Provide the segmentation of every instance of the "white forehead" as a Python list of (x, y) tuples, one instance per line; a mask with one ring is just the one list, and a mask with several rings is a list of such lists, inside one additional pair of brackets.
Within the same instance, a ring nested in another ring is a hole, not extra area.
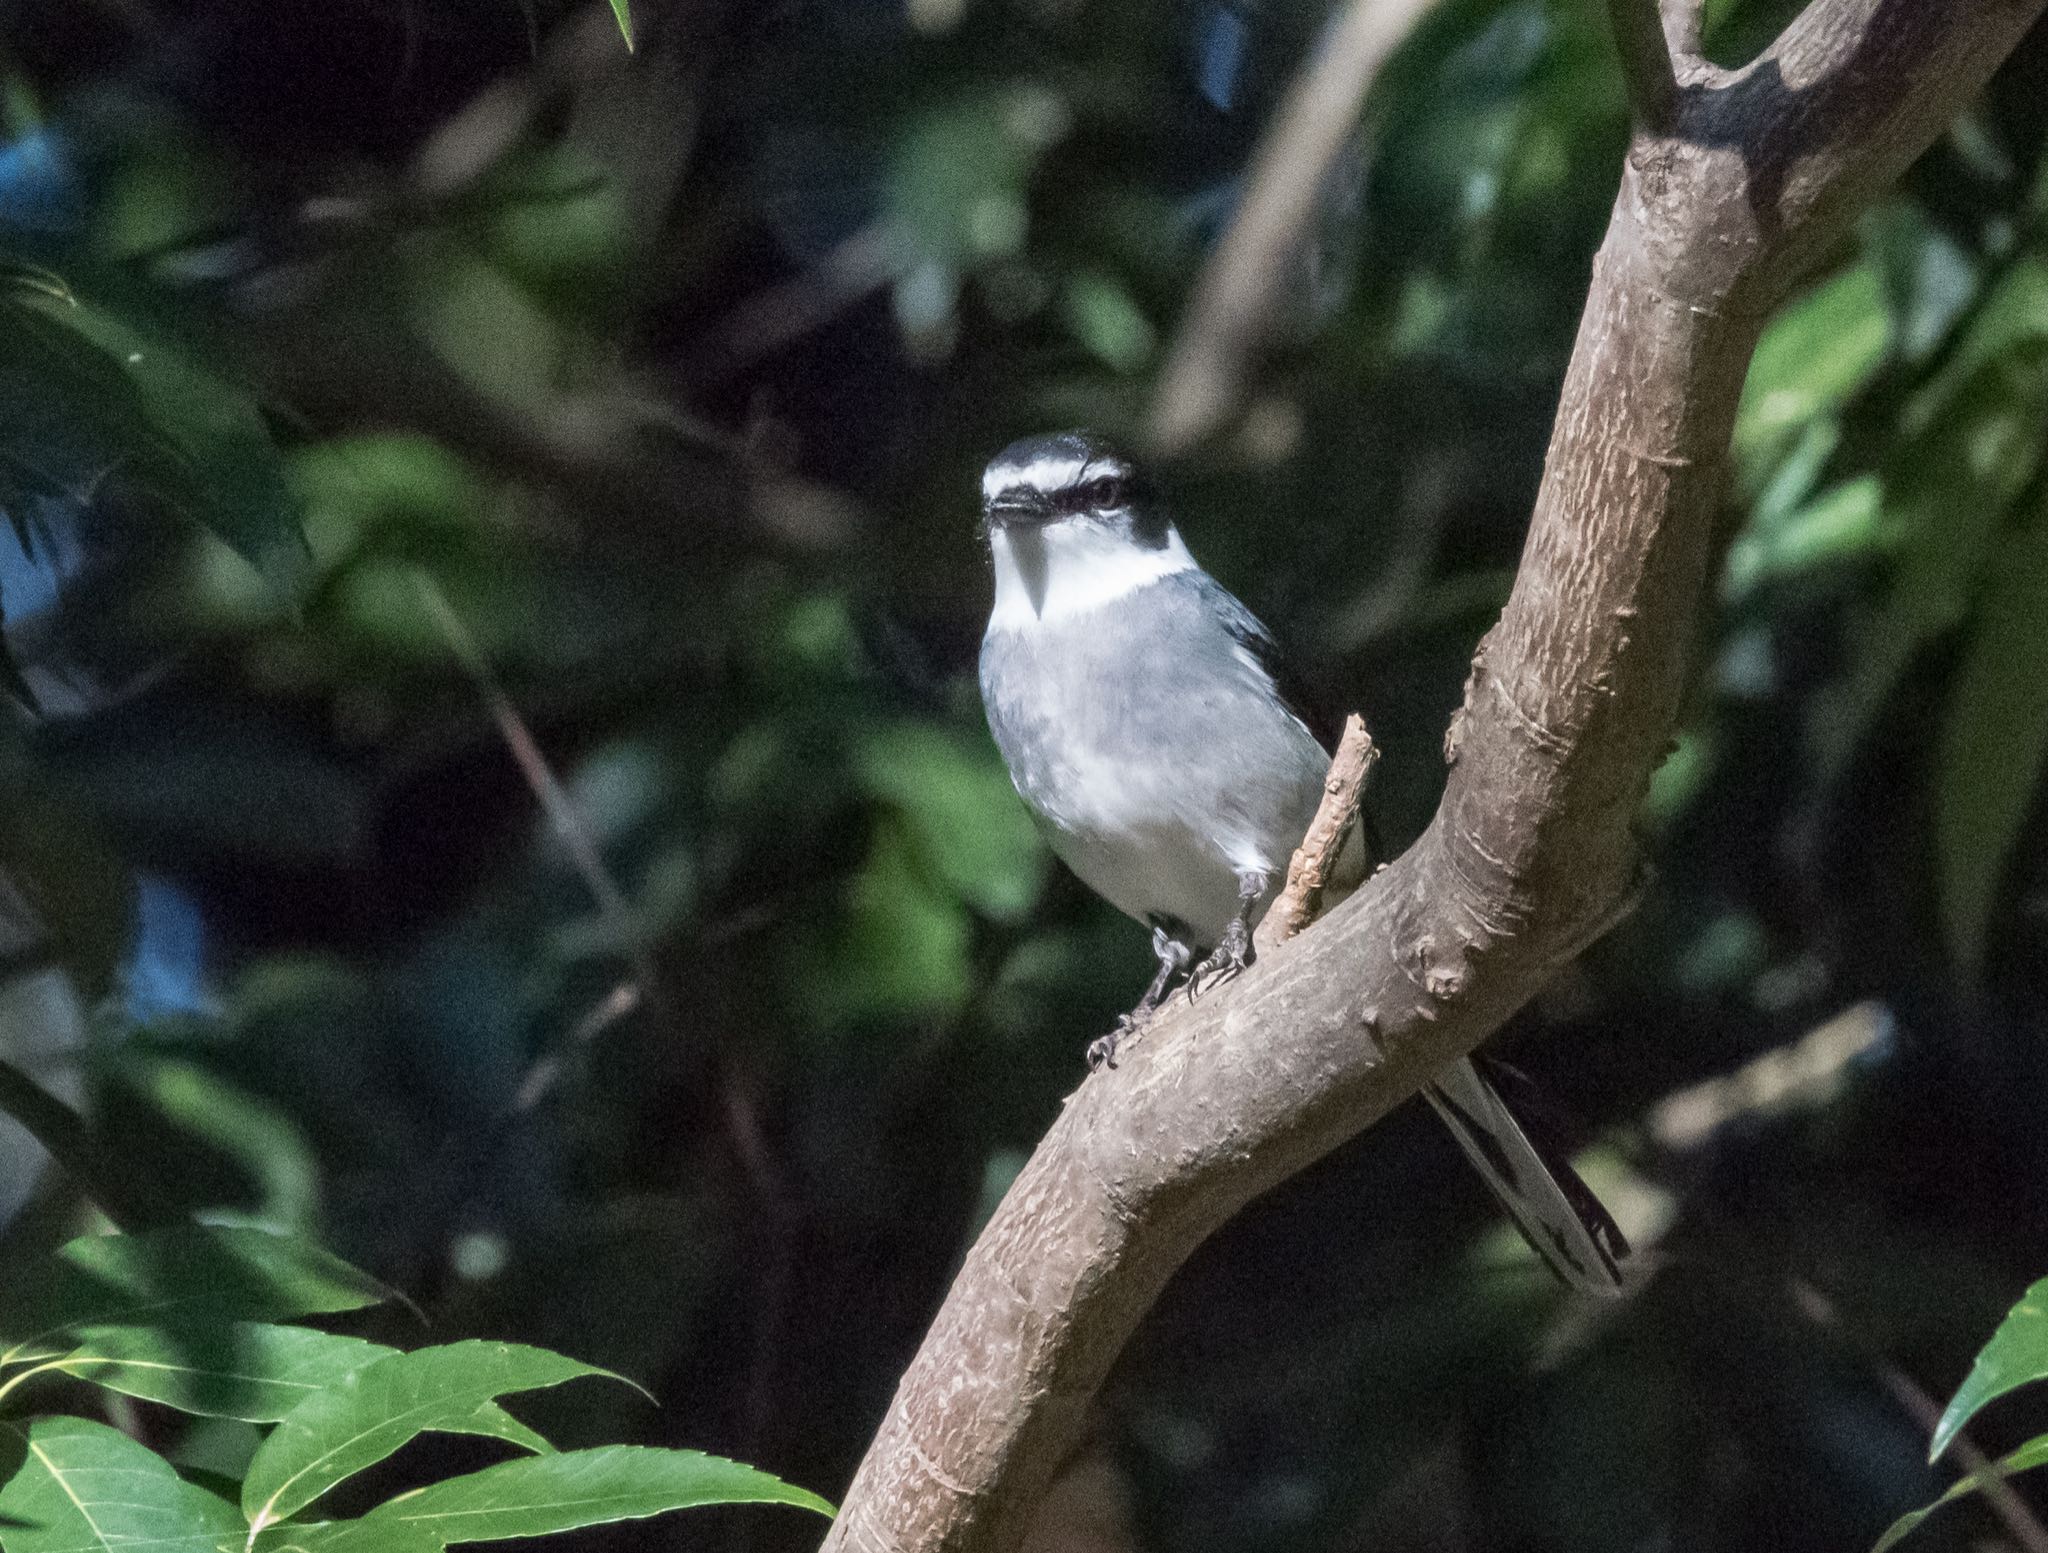
[(985, 469), (982, 484), (984, 500), (992, 500), (1002, 493), (1024, 488), (1046, 495), (1066, 489), (1077, 483), (1084, 471), (1092, 478), (1106, 477), (1128, 479), (1132, 471), (1122, 459), (1105, 453), (1084, 457), (1063, 453), (1046, 453), (1037, 455), (1022, 463), (999, 461)]

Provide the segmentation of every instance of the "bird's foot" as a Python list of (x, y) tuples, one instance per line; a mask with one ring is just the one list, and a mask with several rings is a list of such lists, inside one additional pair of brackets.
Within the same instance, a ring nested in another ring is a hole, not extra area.
[(1254, 958), (1250, 928), (1242, 918), (1233, 919), (1216, 948), (1192, 969), (1187, 980), (1187, 991), (1190, 1003), (1202, 992), (1231, 980), (1251, 964)]
[(1142, 1007), (1119, 1016), (1114, 1029), (1090, 1042), (1086, 1052), (1086, 1061), (1091, 1072), (1107, 1067), (1113, 1069), (1117, 1067), (1116, 1055), (1122, 1042), (1141, 1031), (1150, 1020), (1154, 1009)]

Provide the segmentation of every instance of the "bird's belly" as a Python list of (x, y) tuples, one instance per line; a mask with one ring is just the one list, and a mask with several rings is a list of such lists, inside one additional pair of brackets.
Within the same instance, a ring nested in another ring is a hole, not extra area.
[(1189, 832), (1173, 834), (1082, 827), (1051, 832), (1053, 850), (1079, 878), (1118, 909), (1142, 921), (1161, 920), (1184, 926), (1200, 946), (1209, 947), (1216, 943), (1238, 907), (1235, 874), (1208, 839)]
[(1122, 911), (1140, 920), (1167, 918), (1179, 922), (1203, 947), (1215, 944), (1239, 908), (1239, 869), (1266, 871), (1276, 888), (1308, 818), (1290, 793), (1271, 792), (1247, 814), (1243, 791), (1211, 791), (1187, 768), (1121, 760), (1089, 761), (1070, 747), (1068, 759), (1025, 795), (1044, 825), (1054, 851), (1082, 881)]

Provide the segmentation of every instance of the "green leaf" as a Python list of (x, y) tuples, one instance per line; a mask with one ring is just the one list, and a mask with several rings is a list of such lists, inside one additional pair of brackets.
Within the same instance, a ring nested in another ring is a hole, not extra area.
[(2026, 819), (2048, 761), (2048, 611), (2048, 509), (2003, 545), (1944, 715), (1937, 771), (1937, 862), (1943, 921), (1952, 955), (1973, 973), (1981, 963), (1985, 938), (2008, 857)]
[[(539, 1437), (490, 1404), (500, 1395), (554, 1386), (582, 1376), (621, 1377), (543, 1349), (514, 1344), (469, 1341), (392, 1355), (309, 1399), (283, 1419), (253, 1457), (243, 1485), (242, 1504), (251, 1524), (261, 1527), (292, 1515), (343, 1479), (387, 1457), (423, 1431), (487, 1434), (533, 1448)], [(510, 1422), (519, 1433), (507, 1432), (498, 1421)]]
[(624, 41), (630, 52), (635, 46), (633, 27), (629, 9), (629, 0), (610, 0), (612, 10)]
[(1723, 590), (1729, 602), (1741, 602), (1761, 584), (1867, 556), (1881, 549), (1889, 534), (1882, 520), (1882, 492), (1877, 476), (1867, 475), (1831, 487), (1769, 525), (1753, 525), (1729, 548)]
[(1156, 352), (1157, 334), (1126, 286), (1113, 278), (1095, 271), (1080, 271), (1070, 278), (1061, 295), (1062, 310), (1069, 329), (1089, 351), (1114, 371), (1128, 376), (1146, 368)]
[(113, 1428), (84, 1419), (54, 1416), (0, 1425), (0, 1526), (8, 1553), (210, 1553), (240, 1545), (247, 1532), (242, 1518), (228, 1502), (178, 1476), (168, 1462)]
[(1045, 875), (1046, 855), (1032, 823), (992, 745), (985, 738), (971, 742), (929, 723), (884, 723), (861, 732), (854, 756), (859, 782), (868, 793), (890, 804), (900, 817), (920, 868), (943, 882), (978, 912), (1002, 922), (1020, 919), (1037, 899)]
[(797, 949), (800, 968), (797, 994), (810, 1018), (821, 1027), (859, 1018), (931, 1015), (957, 1008), (970, 991), (972, 923), (956, 898), (928, 875), (902, 821), (892, 814), (876, 825), (872, 847), (858, 875), (850, 882), (840, 919)]
[(2032, 1285), (2005, 1318), (1978, 1355), (1968, 1376), (1939, 1420), (1931, 1441), (1929, 1460), (1938, 1458), (1977, 1412), (1990, 1401), (2032, 1381), (2048, 1378), (2048, 1278)]
[(1982, 1472), (1970, 1474), (1953, 1485), (1931, 1504), (1901, 1517), (1890, 1526), (1872, 1549), (1872, 1553), (1886, 1553), (1936, 1509), (1982, 1488), (1989, 1482), (2048, 1462), (2048, 1435), (2030, 1441)]
[(258, 1191), (258, 1200), (250, 1218), (287, 1232), (311, 1232), (319, 1216), (319, 1170), (310, 1142), (292, 1118), (279, 1107), (193, 1063), (124, 1050), (110, 1065), (118, 1078), (132, 1086), (171, 1121), (231, 1158)]
[(1839, 410), (1868, 379), (1888, 349), (1891, 330), (1883, 280), (1876, 265), (1863, 262), (1821, 284), (1782, 311), (1764, 334), (1752, 359), (1735, 423), (1734, 450), (1744, 487), (1754, 492), (1804, 427), (1818, 416)]
[(301, 1540), (310, 1553), (369, 1553), (389, 1547), (393, 1532), (422, 1533), (422, 1542), (398, 1541), (401, 1548), (537, 1536), (710, 1504), (781, 1504), (833, 1515), (830, 1502), (754, 1468), (699, 1452), (615, 1445), (520, 1459), (433, 1484), (385, 1503), (358, 1520), (311, 1528)]
[(183, 1225), (138, 1234), (91, 1236), (72, 1241), (49, 1258), (19, 1271), (0, 1291), (0, 1364), (57, 1357), (67, 1350), (51, 1341), (66, 1329), (115, 1323), (174, 1323), (192, 1318), (266, 1320), (352, 1309), (394, 1298), (394, 1292), (332, 1255), (308, 1243), (254, 1229)]
[(72, 1332), (76, 1347), (45, 1366), (123, 1394), (159, 1402), (189, 1413), (259, 1422), (279, 1420), (314, 1394), (396, 1351), (385, 1346), (305, 1328), (248, 1322), (197, 1325), (84, 1327)]
[(281, 592), (294, 592), (308, 571), (309, 555), (278, 451), (252, 398), (239, 388), (113, 317), (68, 297), (18, 289), (0, 299), (0, 505), (38, 494), (80, 502), (111, 481), (217, 533)]
[(120, 1156), (105, 1148), (81, 1115), (12, 1064), (0, 1060), (0, 1109), (22, 1126), (47, 1151), (76, 1187), (116, 1224), (129, 1230), (166, 1217), (168, 1210), (143, 1183), (132, 1180)]

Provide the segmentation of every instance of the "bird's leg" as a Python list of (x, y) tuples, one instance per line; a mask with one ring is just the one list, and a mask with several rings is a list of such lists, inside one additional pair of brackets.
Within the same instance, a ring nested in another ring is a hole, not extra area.
[(1212, 986), (1228, 981), (1253, 962), (1251, 920), (1258, 903), (1267, 892), (1271, 876), (1263, 871), (1238, 872), (1239, 899), (1238, 909), (1215, 948), (1190, 973), (1186, 984), (1190, 1002), (1203, 990), (1205, 977)]
[(1121, 1040), (1141, 1027), (1163, 1000), (1171, 979), (1186, 968), (1193, 953), (1187, 944), (1173, 937), (1163, 926), (1154, 925), (1151, 944), (1159, 963), (1157, 973), (1138, 1003), (1130, 1012), (1120, 1016), (1114, 1030), (1090, 1043), (1086, 1058), (1091, 1071), (1102, 1066), (1115, 1067), (1115, 1053)]

